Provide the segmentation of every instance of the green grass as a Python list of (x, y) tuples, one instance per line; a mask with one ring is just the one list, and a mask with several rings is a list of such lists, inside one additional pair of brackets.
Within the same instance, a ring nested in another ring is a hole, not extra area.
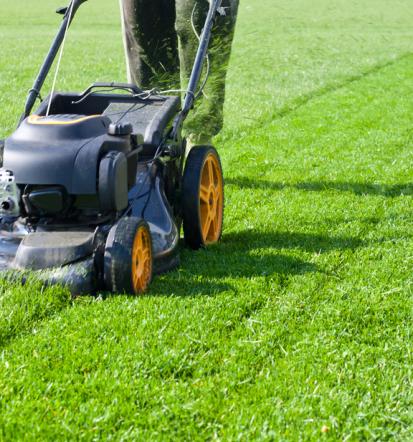
[[(407, 440), (413, 440), (413, 314), (412, 162), (413, 156), (412, 9), (409, 0), (352, 2), (319, 0), (252, 0), (243, 3), (229, 76), (225, 130), (216, 140), (225, 166), (227, 206), (224, 237), (221, 245), (195, 253), (183, 249), (181, 269), (155, 280), (147, 297), (114, 296), (105, 300), (86, 298), (70, 302), (63, 290), (0, 286), (0, 440), (45, 440)], [(0, 1), (0, 35), (3, 47), (0, 62), (0, 136), (10, 132), (22, 108), (23, 96), (52, 36), (55, 19), (46, 14), (56, 3), (49, 0), (35, 6)], [(60, 87), (81, 90), (92, 80), (123, 79), (122, 52), (115, 3), (104, 0), (105, 14), (98, 13), (103, 1), (89, 2), (72, 34)]]

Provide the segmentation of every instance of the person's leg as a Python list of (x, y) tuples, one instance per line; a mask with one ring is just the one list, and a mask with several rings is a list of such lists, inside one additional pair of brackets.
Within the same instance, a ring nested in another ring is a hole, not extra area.
[(175, 27), (175, 0), (121, 0), (124, 39), (128, 70), (128, 81), (135, 83), (144, 89), (155, 87), (163, 89), (179, 88), (179, 60), (177, 46), (177, 39)]
[[(192, 143), (206, 143), (223, 128), (223, 109), (225, 97), (225, 82), (238, 10), (239, 0), (223, 0), (222, 5), (225, 9), (226, 16), (218, 16), (214, 27), (209, 51), (210, 57), (210, 75), (202, 97), (198, 101), (193, 112), (191, 112), (185, 125), (185, 131)], [(183, 89), (186, 87), (192, 68), (198, 46), (198, 42), (193, 32), (191, 24), (191, 16), (195, 4), (196, 6), (194, 22), (198, 34), (202, 31), (209, 5), (208, 0), (176, 0), (176, 28), (178, 36), (180, 57), (181, 81)]]

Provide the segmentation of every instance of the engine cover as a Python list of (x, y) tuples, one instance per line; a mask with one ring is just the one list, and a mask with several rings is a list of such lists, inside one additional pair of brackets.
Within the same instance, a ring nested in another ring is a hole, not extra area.
[(63, 186), (70, 195), (89, 195), (97, 193), (97, 180), (100, 160), (108, 151), (115, 151), (127, 154), (132, 150), (130, 137), (109, 135), (108, 130), (111, 123), (110, 118), (100, 115), (88, 116), (68, 114), (70, 115), (52, 115), (48, 117), (33, 115), (24, 120), (14, 134), (5, 141), (3, 167), (12, 171), (17, 185), (28, 185), (41, 186), (46, 185)]

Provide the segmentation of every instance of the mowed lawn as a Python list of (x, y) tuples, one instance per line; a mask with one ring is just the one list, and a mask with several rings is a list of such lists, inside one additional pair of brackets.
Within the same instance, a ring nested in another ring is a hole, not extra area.
[[(0, 440), (240, 440), (313, 440), (413, 440), (413, 172), (413, 9), (410, 0), (349, 2), (345, 0), (243, 0), (229, 76), (225, 130), (215, 141), (222, 155), (226, 178), (226, 220), (222, 244), (196, 253), (183, 249), (181, 269), (155, 279), (147, 296), (70, 299), (63, 289), (40, 287), (34, 283), (25, 288), (12, 287), (4, 281), (0, 287)], [(11, 132), (22, 110), (24, 98), (59, 21), (52, 13), (59, 1), (26, 2), (0, 0), (0, 138)], [(88, 1), (71, 32), (58, 87), (65, 89), (83, 89), (95, 80), (124, 80), (124, 66), (116, 0)]]

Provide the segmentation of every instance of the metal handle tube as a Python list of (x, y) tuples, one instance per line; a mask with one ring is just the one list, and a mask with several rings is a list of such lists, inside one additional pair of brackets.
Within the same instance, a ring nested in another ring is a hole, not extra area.
[[(72, 0), (67, 9), (63, 19), (62, 23), (45, 59), (31, 90), (30, 91), (27, 98), (24, 112), (22, 116), (21, 121), (29, 116), (38, 97), (55, 59), (62, 44), (69, 20), (70, 19), (70, 25), (78, 9), (86, 0)], [(69, 18), (69, 12), (73, 4), (71, 17)]]
[(214, 20), (219, 8), (221, 7), (222, 0), (211, 0), (210, 6), (206, 20), (200, 39), (200, 43), (197, 52), (192, 72), (190, 78), (187, 91), (184, 101), (182, 112), (184, 119), (194, 105), (196, 91), (200, 80), (211, 37)]

